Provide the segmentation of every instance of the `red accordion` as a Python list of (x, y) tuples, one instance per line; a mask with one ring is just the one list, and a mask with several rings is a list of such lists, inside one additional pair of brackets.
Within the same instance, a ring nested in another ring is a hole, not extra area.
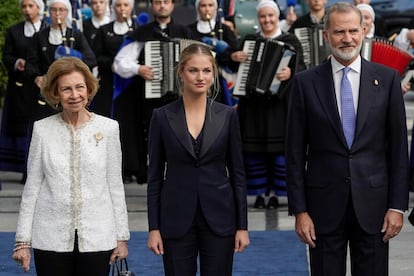
[(397, 70), (401, 76), (403, 75), (413, 57), (408, 52), (404, 51), (393, 45), (389, 42), (384, 40), (365, 39), (362, 44), (361, 55), (366, 59), (389, 67)]

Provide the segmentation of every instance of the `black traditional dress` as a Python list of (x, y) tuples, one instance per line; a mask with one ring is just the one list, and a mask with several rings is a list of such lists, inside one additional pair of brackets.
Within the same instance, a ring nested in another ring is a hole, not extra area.
[[(114, 75), (112, 67), (113, 62), (116, 55), (124, 41), (124, 38), (131, 32), (129, 31), (124, 34), (116, 34), (114, 31), (114, 22), (111, 22), (100, 27), (99, 31), (95, 40), (94, 48), (97, 60), (99, 75), (99, 90), (92, 102), (91, 109), (98, 114), (109, 117), (112, 116), (112, 103), (114, 88)], [(130, 29), (135, 29), (135, 24)]]
[(83, 33), (88, 43), (92, 49), (93, 50), (94, 43), (99, 29), (94, 26), (92, 22), (92, 18), (89, 19), (83, 22)]
[[(28, 133), (29, 124), (31, 121), (33, 105), (37, 100), (37, 96), (33, 82), (25, 78), (24, 72), (16, 70), (15, 66), (18, 59), (22, 59), (27, 60), (27, 52), (33, 37), (27, 37), (24, 33), (24, 28), (25, 22), (23, 21), (11, 27), (6, 31), (6, 35), (2, 59), (4, 65), (8, 71), (8, 79), (3, 109), (0, 136), (0, 170), (7, 171), (26, 172), (26, 154), (28, 147), (29, 140)], [(38, 30), (34, 26), (35, 32), (43, 29), (47, 27), (43, 20)]]
[[(285, 170), (284, 145), (285, 145), (285, 126), (289, 93), (291, 85), (291, 81), (295, 73), (304, 69), (303, 54), (301, 45), (295, 35), (288, 33), (283, 33), (273, 39), (292, 45), (297, 54), (290, 61), (289, 66), (292, 70), (290, 79), (282, 82), (277, 94), (273, 95), (256, 93), (255, 91), (247, 91), (246, 96), (240, 97), (238, 108), (240, 117), (240, 125), (243, 145), (243, 149), (248, 187), (248, 194), (253, 195), (258, 195), (267, 192), (270, 188), (275, 190), (276, 195), (286, 195)], [(253, 40), (261, 38), (260, 34), (246, 35), (246, 40)]]

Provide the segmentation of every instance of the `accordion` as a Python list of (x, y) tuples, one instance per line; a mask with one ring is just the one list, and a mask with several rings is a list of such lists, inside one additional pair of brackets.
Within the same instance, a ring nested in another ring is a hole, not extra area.
[(248, 54), (248, 59), (244, 62), (240, 63), (234, 90), (233, 91), (233, 95), (238, 96), (244, 96), (248, 93), (269, 94), (271, 95), (278, 94), (281, 83), (275, 76), (281, 69), (288, 66), (292, 58), (296, 55), (296, 51), (289, 45), (276, 40), (270, 40), (258, 39), (256, 40), (245, 40), (243, 46), (243, 51)]
[(362, 43), (361, 52), (361, 56), (366, 59), (370, 61), (385, 65), (398, 71), (401, 77), (404, 73), (413, 57), (407, 52), (402, 50), (395, 46), (390, 42), (385, 40), (375, 39), (365, 39)]
[(187, 39), (176, 39), (178, 40), (162, 41), (146, 41), (144, 47), (144, 54), (145, 64), (153, 68), (154, 76), (153, 80), (145, 80), (145, 98), (149, 99), (152, 98), (160, 98), (169, 93), (178, 94), (177, 87), (175, 81), (175, 68), (178, 63), (181, 52), (188, 46), (194, 43), (204, 44), (198, 41)]
[(303, 56), (306, 67), (309, 68), (322, 63), (330, 54), (329, 46), (325, 42), (323, 36), (323, 25), (317, 24), (312, 27), (308, 28), (304, 27), (302, 28), (298, 28), (294, 29), (294, 33), (300, 42), (302, 46), (303, 50)]

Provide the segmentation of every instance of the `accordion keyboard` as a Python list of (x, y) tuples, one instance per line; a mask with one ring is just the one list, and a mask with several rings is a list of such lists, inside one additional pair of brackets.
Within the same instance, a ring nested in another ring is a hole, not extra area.
[(245, 62), (240, 63), (237, 75), (237, 78), (234, 91), (233, 94), (235, 95), (239, 95), (241, 96), (246, 95), (246, 88), (248, 76), (253, 54), (255, 49), (256, 41), (254, 40), (246, 40), (244, 43), (243, 48), (243, 52), (247, 52), (248, 58)]
[(148, 41), (145, 45), (144, 51), (145, 55), (145, 64), (153, 68), (154, 75), (154, 79), (151, 81), (145, 81), (145, 98), (160, 98), (162, 93), (162, 88), (163, 72), (162, 45), (160, 41)]

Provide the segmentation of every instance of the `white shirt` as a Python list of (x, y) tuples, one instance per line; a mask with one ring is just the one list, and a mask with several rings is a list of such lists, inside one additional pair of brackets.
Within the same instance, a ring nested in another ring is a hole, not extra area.
[(140, 65), (138, 62), (138, 58), (145, 44), (142, 42), (134, 41), (123, 47), (117, 54), (114, 59), (114, 72), (123, 78), (130, 78), (134, 76), (138, 75), (138, 72)]
[(407, 34), (410, 30), (406, 28), (402, 28), (400, 32), (397, 36), (394, 41), (394, 45), (399, 48), (405, 51), (408, 51), (410, 48), (411, 42), (408, 40), (407, 35)]

